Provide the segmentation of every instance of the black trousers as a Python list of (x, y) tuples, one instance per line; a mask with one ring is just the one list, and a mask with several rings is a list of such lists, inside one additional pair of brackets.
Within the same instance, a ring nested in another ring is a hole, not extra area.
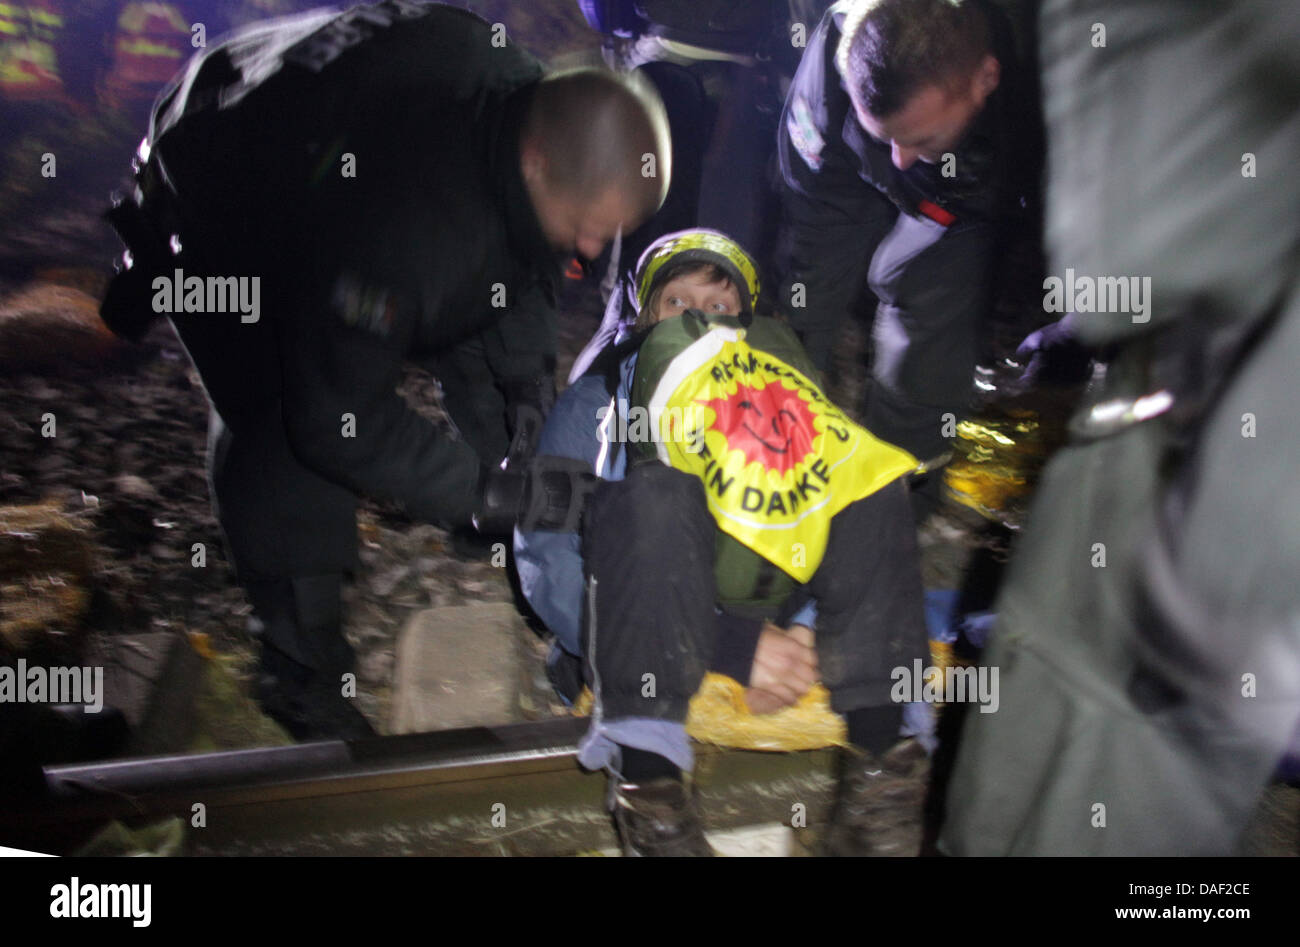
[[(341, 633), (342, 583), (359, 566), (356, 521), (358, 495), (301, 463), (290, 446), (283, 418), (281, 343), (269, 312), (295, 303), (284, 295), (293, 283), (266, 278), (262, 317), (256, 323), (242, 324), (238, 313), (172, 314), (171, 321), (201, 377), (211, 406), (208, 442), (208, 476), (213, 505), (238, 582), (245, 589), (262, 624), (263, 642), (298, 664), (332, 676), (351, 667), (353, 656)], [(488, 403), (484, 393), (492, 384), (482, 343), (472, 339), (429, 366), (438, 369), (453, 419), (485, 459), (497, 459), (505, 452), (504, 399)], [(196, 262), (187, 265), (187, 272), (257, 272), (251, 265), (203, 266), (200, 261), (225, 258), (196, 253)]]
[(355, 494), (300, 464), (289, 445), (282, 418), (279, 391), (279, 353), (271, 322), (264, 314), (259, 323), (233, 326), (239, 315), (194, 314), (172, 316), (173, 324), (201, 377), (211, 405), (208, 438), (208, 470), (210, 495), (239, 584), (246, 590), (262, 628), (262, 642), (299, 665), (332, 676), (350, 669), (354, 657), (341, 632), (342, 582), (358, 566)]
[[(699, 479), (656, 462), (635, 465), (624, 480), (603, 483), (588, 501), (583, 530), (583, 551), (588, 590), (583, 647), (598, 682), (607, 718), (634, 716), (683, 721), (714, 652), (716, 630), (713, 561), (716, 528)], [(801, 592), (817, 599), (816, 646), (821, 676), (837, 712), (890, 704), (891, 671), (928, 654), (918, 550), (906, 486), (900, 481), (848, 506), (833, 518), (824, 561)]]

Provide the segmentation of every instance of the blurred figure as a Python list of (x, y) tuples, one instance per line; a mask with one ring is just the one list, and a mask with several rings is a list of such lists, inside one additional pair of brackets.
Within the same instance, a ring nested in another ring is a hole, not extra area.
[[(354, 657), (342, 633), (341, 585), (357, 565), (355, 506), (360, 493), (398, 503), (411, 517), (455, 527), (512, 515), (517, 494), (498, 462), (554, 399), (555, 296), (560, 256), (596, 256), (621, 226), (634, 227), (660, 205), (671, 172), (665, 123), (656, 96), (602, 69), (551, 75), (489, 23), (451, 6), (392, 0), (343, 12), (323, 10), (248, 26), (197, 55), (161, 96), (136, 161), (138, 189), (109, 213), (134, 263), (117, 275), (101, 308), (105, 322), (122, 334), (137, 338), (160, 313), (167, 313), (199, 372), (213, 407), (209, 431), (211, 492), (237, 575), (252, 603), (263, 644), (258, 694), (264, 709), (298, 738), (366, 735), (370, 727), (339, 689)], [(396, 391), (407, 361), (426, 367), (443, 385), (444, 405), (460, 432), (451, 434), (414, 411)], [(642, 174), (644, 155), (658, 155), (658, 175)]]
[(1000, 712), (968, 715), (947, 800), (940, 850), (953, 855), (1211, 855), (1232, 853), (1254, 805), (1295, 739), (1300, 710), (1300, 434), (1295, 367), (1300, 360), (1300, 187), (1293, 166), (1300, 143), (1300, 18), (1294, 9), (1258, 0), (1224, 3), (1153, 0), (1048, 0), (1040, 22), (1051, 162), (1047, 235), (1058, 289), (1065, 293), (1081, 341), (1115, 347), (1102, 389), (1075, 417), (1072, 442), (1049, 465), (997, 607), (998, 623), (984, 662), (1001, 668)]

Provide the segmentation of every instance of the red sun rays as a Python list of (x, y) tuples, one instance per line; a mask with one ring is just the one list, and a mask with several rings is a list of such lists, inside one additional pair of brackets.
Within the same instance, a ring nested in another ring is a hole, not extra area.
[(747, 463), (757, 461), (768, 469), (782, 473), (791, 469), (812, 450), (812, 442), (817, 433), (813, 425), (815, 416), (797, 392), (774, 381), (761, 388), (754, 388), (741, 384), (733, 395), (702, 402), (715, 412), (716, 418), (711, 427), (726, 436), (729, 449), (742, 450)]

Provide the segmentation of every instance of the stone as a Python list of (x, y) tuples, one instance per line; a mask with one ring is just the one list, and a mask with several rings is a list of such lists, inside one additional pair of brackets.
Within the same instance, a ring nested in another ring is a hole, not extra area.
[(157, 489), (149, 482), (137, 475), (123, 473), (114, 478), (113, 486), (117, 493), (134, 499), (151, 502), (156, 501), (160, 498)]
[(424, 609), (412, 615), (399, 635), (391, 728), (393, 733), (407, 733), (511, 722), (520, 719), (516, 704), (519, 653), (517, 637), (530, 634), (515, 608), (510, 604), (496, 603)]
[(104, 703), (121, 711), (132, 729), (128, 751), (131, 755), (151, 755), (183, 751), (190, 741), (195, 718), (195, 696), (200, 683), (203, 661), (185, 636), (171, 631), (112, 636), (107, 639), (103, 653), (104, 681)]

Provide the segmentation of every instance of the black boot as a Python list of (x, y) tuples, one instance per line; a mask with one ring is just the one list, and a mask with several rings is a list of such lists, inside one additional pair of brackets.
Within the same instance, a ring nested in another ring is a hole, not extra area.
[(924, 750), (916, 740), (910, 739), (899, 743), (881, 757), (851, 748), (841, 749), (836, 800), (822, 846), (822, 855), (829, 856), (912, 855), (901, 840), (919, 832), (925, 787), (926, 757)]
[(286, 728), (296, 740), (358, 739), (376, 736), (374, 730), (349, 697), (344, 697), (344, 675), (353, 670), (354, 654), (341, 632), (341, 576), (318, 576), (249, 584), (249, 592), (262, 627), (262, 658), (255, 696), (266, 714)]
[(264, 713), (282, 726), (298, 741), (338, 739), (346, 740), (363, 739), (376, 736), (375, 731), (351, 699), (343, 696), (341, 675), (326, 675), (298, 663), (264, 642), (255, 695)]
[(614, 819), (625, 856), (675, 857), (710, 856), (715, 855), (705, 837), (699, 812), (687, 782), (672, 778), (659, 778), (639, 783), (631, 783), (614, 780), (611, 794)]

